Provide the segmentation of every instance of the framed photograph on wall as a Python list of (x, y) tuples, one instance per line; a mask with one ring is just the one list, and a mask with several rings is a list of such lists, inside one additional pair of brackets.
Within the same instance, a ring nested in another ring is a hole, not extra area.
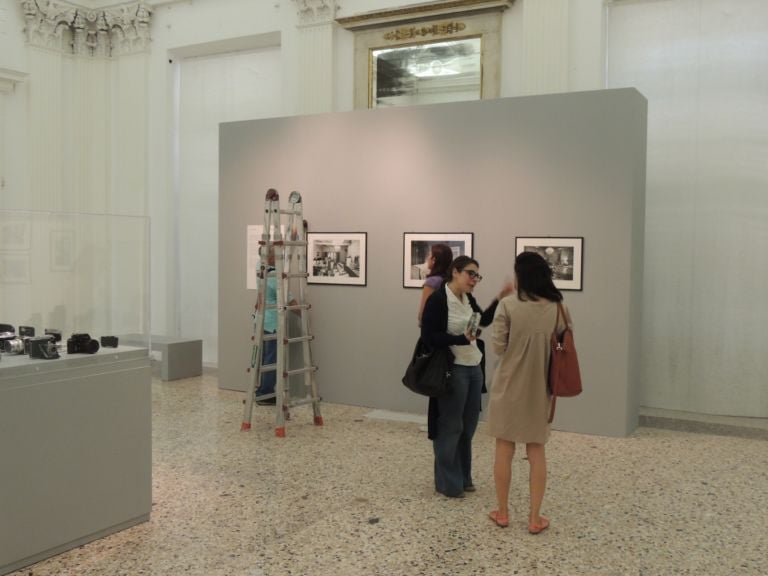
[(366, 286), (367, 281), (367, 233), (336, 233), (312, 232), (307, 234), (307, 254), (308, 284), (320, 284)]
[(75, 230), (50, 230), (50, 271), (72, 271), (75, 266)]
[(5, 221), (0, 221), (0, 251), (26, 251), (30, 249), (31, 245), (31, 223), (23, 220), (9, 220)]
[(30, 284), (31, 280), (30, 269), (30, 258), (29, 254), (23, 253), (18, 254), (8, 253), (0, 253), (0, 284)]
[(526, 251), (538, 253), (548, 262), (553, 271), (554, 285), (561, 290), (571, 290), (578, 291), (582, 290), (583, 250), (583, 237), (516, 237), (516, 254)]
[(421, 288), (428, 274), (427, 261), (431, 253), (431, 249), (434, 244), (445, 244), (452, 250), (454, 258), (461, 255), (473, 256), (473, 233), (404, 233), (403, 252), (403, 287), (410, 288)]

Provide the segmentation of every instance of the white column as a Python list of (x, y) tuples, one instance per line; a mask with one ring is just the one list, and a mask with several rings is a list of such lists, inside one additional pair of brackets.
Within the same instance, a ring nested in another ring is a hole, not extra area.
[(147, 61), (150, 39), (150, 9), (141, 1), (115, 6), (101, 10), (90, 10), (72, 2), (61, 1), (46, 3), (22, 0), (30, 71), (36, 89), (29, 92), (28, 153), (29, 193), (24, 203), (26, 208), (35, 209), (140, 215), (146, 214), (146, 176), (148, 159), (146, 155)]
[(297, 43), (297, 94), (298, 114), (308, 114), (334, 111), (335, 77), (334, 53), (336, 28), (335, 17), (336, 8), (335, 0), (295, 0), (298, 8)]
[(524, 76), (523, 89), (525, 94), (535, 94), (568, 91), (569, 0), (525, 0), (523, 7)]
[(6, 141), (7, 137), (6, 122), (6, 95), (13, 92), (17, 83), (23, 80), (27, 74), (5, 68), (0, 68), (0, 206), (2, 206), (3, 195), (6, 185)]

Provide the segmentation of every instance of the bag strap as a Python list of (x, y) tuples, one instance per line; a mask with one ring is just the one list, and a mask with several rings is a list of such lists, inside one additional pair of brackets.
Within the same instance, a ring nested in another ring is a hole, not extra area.
[[(559, 342), (559, 338), (557, 332), (557, 326), (558, 328), (560, 314), (562, 313), (567, 328), (567, 318), (563, 309), (561, 301), (557, 301), (557, 312), (555, 324), (551, 338)], [(556, 404), (557, 394), (557, 390), (552, 390), (551, 402), (551, 406), (548, 420), (548, 424), (552, 422), (554, 418)]]
[(551, 406), (548, 421), (548, 423), (552, 423), (552, 422), (554, 418), (556, 402), (557, 396), (553, 394), (551, 398)]
[(562, 312), (564, 317), (565, 317), (565, 315), (562, 311), (562, 307), (560, 302), (558, 300), (557, 305), (557, 311), (555, 323), (552, 333), (552, 337), (556, 339), (557, 339), (557, 328), (559, 323), (559, 319), (561, 312)]

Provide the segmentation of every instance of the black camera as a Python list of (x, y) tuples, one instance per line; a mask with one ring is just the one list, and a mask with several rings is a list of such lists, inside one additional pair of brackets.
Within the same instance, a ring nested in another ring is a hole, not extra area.
[(56, 359), (60, 357), (54, 336), (50, 335), (34, 337), (27, 338), (28, 346), (28, 351), (30, 358), (45, 359)]
[(44, 331), (45, 335), (52, 336), (53, 336), (55, 342), (60, 342), (62, 339), (62, 335), (60, 330), (56, 329), (45, 329)]
[(85, 333), (81, 333), (79, 334), (74, 334), (69, 338), (67, 340), (67, 354), (74, 354), (82, 353), (86, 354), (95, 354), (100, 348), (99, 342), (91, 338), (89, 334)]
[(101, 336), (100, 341), (102, 347), (106, 347), (117, 348), (118, 346), (118, 336)]
[(13, 325), (7, 324), (0, 324), (0, 341), (16, 338), (16, 334)]
[(30, 326), (19, 326), (18, 329), (19, 336), (23, 338), (26, 337), (34, 337), (35, 335), (35, 328)]

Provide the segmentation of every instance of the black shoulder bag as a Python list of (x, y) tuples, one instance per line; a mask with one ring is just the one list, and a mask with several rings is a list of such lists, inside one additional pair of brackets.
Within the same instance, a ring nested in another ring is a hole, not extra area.
[(437, 397), (442, 396), (450, 392), (450, 381), (453, 362), (453, 355), (449, 348), (445, 347), (433, 348), (419, 338), (414, 350), (412, 358), (402, 380), (403, 384), (415, 393), (431, 397)]

